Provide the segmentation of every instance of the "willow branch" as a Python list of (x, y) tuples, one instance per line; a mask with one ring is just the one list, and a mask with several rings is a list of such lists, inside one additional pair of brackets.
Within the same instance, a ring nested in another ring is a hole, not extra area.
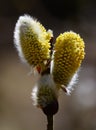
[(47, 126), (47, 130), (53, 130), (53, 115), (47, 115), (47, 122), (48, 122)]

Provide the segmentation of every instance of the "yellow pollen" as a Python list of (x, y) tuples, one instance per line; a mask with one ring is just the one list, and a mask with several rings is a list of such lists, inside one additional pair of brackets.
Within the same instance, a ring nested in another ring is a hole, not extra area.
[(61, 84), (62, 86), (62, 84), (66, 86), (68, 85), (70, 81), (73, 76), (77, 71), (81, 64), (83, 59), (84, 59), (85, 54), (84, 49), (85, 47), (83, 39), (79, 36), (80, 35), (75, 33), (71, 31), (70, 32), (66, 32), (62, 34), (61, 34), (57, 37), (56, 42), (54, 46), (54, 56), (53, 61), (54, 61), (53, 65), (53, 69), (52, 71), (54, 80), (57, 84)]

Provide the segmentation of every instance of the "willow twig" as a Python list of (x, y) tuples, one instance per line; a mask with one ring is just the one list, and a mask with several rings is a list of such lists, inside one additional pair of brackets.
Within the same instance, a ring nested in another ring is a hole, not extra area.
[(47, 122), (48, 122), (47, 126), (47, 130), (53, 130), (53, 115), (47, 115)]

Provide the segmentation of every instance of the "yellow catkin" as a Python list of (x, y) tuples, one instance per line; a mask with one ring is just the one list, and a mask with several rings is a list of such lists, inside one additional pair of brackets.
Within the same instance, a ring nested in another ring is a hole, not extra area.
[[(21, 16), (18, 21), (16, 25), (15, 31), (14, 35), (15, 33), (15, 43), (17, 47), (18, 50), (21, 50), (22, 55), (20, 57), (22, 58), (23, 57), (26, 62), (31, 66), (36, 66), (40, 65), (42, 66), (46, 60), (48, 60), (50, 57), (50, 40), (52, 36), (52, 31), (46, 31), (46, 29), (37, 21), (31, 17), (26, 15), (25, 16)], [(19, 46), (17, 42), (16, 44), (17, 41), (18, 43), (18, 40), (20, 45)], [(18, 46), (20, 47), (22, 49), (18, 49)]]
[(53, 68), (52, 72), (55, 83), (59, 84), (64, 85), (67, 87), (73, 76), (77, 71), (80, 66), (82, 61), (84, 58), (85, 53), (84, 50), (85, 47), (83, 39), (81, 38), (79, 34), (73, 33), (75, 32), (69, 31), (71, 32), (66, 32), (62, 34), (61, 34), (57, 37), (56, 42), (54, 46), (53, 64)]
[(23, 53), (25, 58), (28, 62), (29, 64), (35, 66), (39, 64), (41, 64), (50, 57), (50, 52), (49, 50), (50, 46), (49, 42), (50, 38), (48, 39), (46, 39), (47, 35), (48, 35), (46, 31), (45, 30), (41, 28), (42, 30), (42, 37), (46, 38), (43, 40), (45, 41), (43, 41), (39, 39), (38, 38), (37, 34), (33, 31), (35, 30), (32, 30), (31, 26), (30, 29), (29, 27), (27, 31), (26, 29), (26, 33), (22, 34), (22, 32), (20, 36), (21, 41), (21, 45)]

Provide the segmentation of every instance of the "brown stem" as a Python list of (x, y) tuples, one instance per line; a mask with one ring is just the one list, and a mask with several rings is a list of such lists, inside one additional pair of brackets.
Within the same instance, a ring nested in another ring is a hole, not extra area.
[(53, 115), (47, 115), (47, 119), (48, 123), (47, 126), (47, 130), (53, 130)]

